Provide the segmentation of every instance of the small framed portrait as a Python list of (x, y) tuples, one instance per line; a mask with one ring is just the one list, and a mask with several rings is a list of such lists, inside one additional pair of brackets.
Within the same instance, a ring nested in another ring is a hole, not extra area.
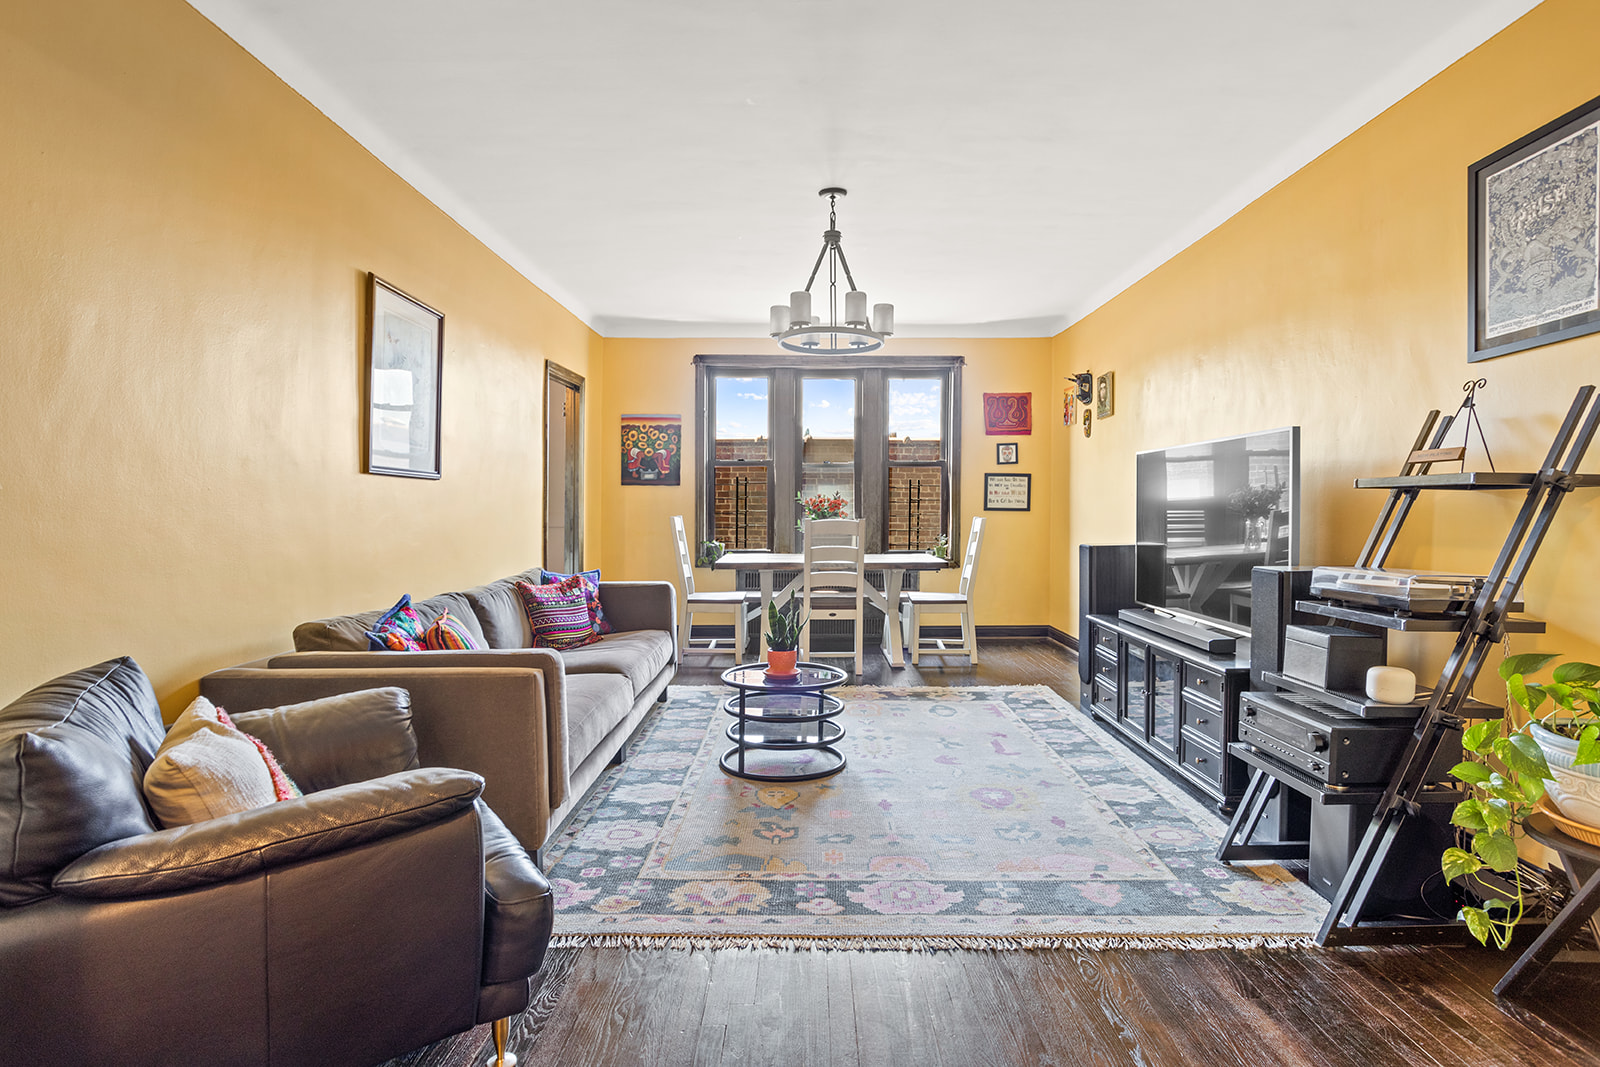
[(998, 465), (1013, 465), (1018, 463), (1018, 451), (1019, 447), (1016, 442), (997, 443), (997, 457), (996, 461)]
[(1101, 420), (1111, 417), (1114, 412), (1114, 372), (1108, 372), (1099, 376), (1096, 380), (1096, 397), (1095, 418)]

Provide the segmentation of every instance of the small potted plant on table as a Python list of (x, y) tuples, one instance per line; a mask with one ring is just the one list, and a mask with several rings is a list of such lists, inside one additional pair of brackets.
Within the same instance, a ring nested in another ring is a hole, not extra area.
[[(1580, 825), (1561, 829), (1600, 844), (1600, 690), (1600, 666), (1574, 661), (1556, 666), (1548, 683), (1529, 682), (1526, 678), (1560, 657), (1556, 654), (1530, 653), (1505, 657), (1499, 671), (1507, 686), (1507, 717), (1476, 724), (1465, 732), (1462, 745), (1471, 758), (1453, 767), (1450, 774), (1467, 785), (1470, 797), (1457, 805), (1451, 822), (1474, 833), (1470, 850), (1450, 847), (1441, 858), (1446, 879), (1462, 878), (1473, 890), (1491, 889), (1481, 907), (1463, 907), (1462, 914), (1472, 935), (1486, 945), (1491, 938), (1503, 950), (1526, 909), (1514, 831), (1539, 808)], [(1485, 868), (1506, 876), (1515, 897), (1504, 900), (1476, 875)], [(1512, 706), (1521, 710), (1526, 720), (1520, 727), (1509, 720)], [(1540, 718), (1536, 713), (1548, 699), (1552, 708)], [(1593, 838), (1583, 832), (1593, 828)]]
[(768, 611), (766, 640), (768, 649), (766, 675), (776, 678), (794, 677), (797, 673), (798, 646), (805, 621), (800, 618), (799, 603), (792, 596), (782, 608), (774, 601), (768, 604)]

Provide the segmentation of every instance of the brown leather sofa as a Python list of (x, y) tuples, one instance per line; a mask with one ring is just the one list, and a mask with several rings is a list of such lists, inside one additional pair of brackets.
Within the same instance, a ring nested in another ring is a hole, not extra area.
[(5, 1063), (155, 1065), (202, 1062), (244, 1065), (371, 1064), (525, 1008), (550, 935), (554, 909), (548, 882), (481, 799), (482, 779), (467, 771), (418, 767), (406, 693), (398, 688), (361, 693), (317, 705), (260, 712), (230, 709), (238, 726), (266, 742), (307, 795), (231, 816), (164, 830), (155, 826), (142, 799), (141, 781), (165, 734), (154, 693), (138, 665), (124, 657), (40, 685), (0, 711), (0, 1052)]
[(514, 582), (539, 580), (538, 568), (462, 592), (444, 593), (412, 604), (429, 625), (446, 609), (481, 639), (486, 651), (368, 652), (366, 634), (382, 612), (378, 610), (303, 623), (294, 632), (296, 651), (209, 674), (201, 680), (201, 693), (225, 707), (291, 703), (374, 686), (397, 685), (409, 690), (421, 764), (458, 767), (484, 776), (484, 799), (535, 857), (606, 768), (620, 759), (625, 745), (654, 703), (664, 699), (678, 662), (676, 591), (671, 582), (600, 582), (600, 602), (615, 631), (594, 644), (564, 652), (532, 647), (532, 632)]

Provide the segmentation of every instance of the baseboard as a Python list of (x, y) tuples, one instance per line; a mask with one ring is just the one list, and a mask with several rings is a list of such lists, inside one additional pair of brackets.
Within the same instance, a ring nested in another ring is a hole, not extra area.
[[(980, 640), (1013, 639), (1046, 639), (1062, 645), (1075, 652), (1077, 648), (1077, 638), (1052, 626), (1040, 625), (979, 625), (976, 629)], [(732, 625), (716, 625), (696, 624), (693, 629), (695, 640), (713, 639), (730, 640), (733, 635)], [(935, 626), (924, 625), (921, 630), (925, 637), (959, 641), (962, 630), (957, 625)]]
[[(979, 639), (1000, 639), (1049, 638), (1049, 628), (1041, 625), (981, 625), (976, 628)], [(921, 629), (922, 635), (929, 638), (950, 639), (961, 639), (961, 628), (957, 625), (924, 625)]]

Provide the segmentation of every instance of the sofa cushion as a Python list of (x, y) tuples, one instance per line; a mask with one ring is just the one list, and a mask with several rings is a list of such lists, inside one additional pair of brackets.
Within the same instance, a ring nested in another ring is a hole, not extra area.
[(417, 611), (412, 607), (410, 594), (404, 594), (396, 604), (383, 614), (366, 633), (371, 651), (421, 651), (421, 638), (428, 628)]
[(628, 716), (633, 702), (633, 694), (626, 678), (616, 673), (593, 673), (582, 675), (569, 675), (566, 680), (564, 709), (567, 732), (567, 775), (591, 754), (609, 732)]
[(533, 635), (534, 647), (566, 650), (590, 644), (600, 639), (588, 606), (582, 578), (573, 577), (558, 585), (534, 585), (518, 581), (516, 588), (523, 601)]
[(158, 704), (146, 676), (132, 659), (124, 657), (65, 675), (28, 692), (0, 712), (0, 904), (17, 905), (46, 896), (54, 874), (86, 852), (112, 841), (152, 831), (156, 828), (145, 807), (141, 787), (143, 775), (161, 745), (165, 733)]
[(520, 575), (477, 587), (464, 593), (489, 648), (500, 649), (532, 647), (531, 627), (520, 596), (514, 586)]
[(144, 777), (146, 799), (163, 827), (185, 826), (265, 806), (278, 801), (272, 777), (259, 751), (243, 733), (212, 718), (205, 728), (187, 732), (176, 743), (164, 745)]
[(424, 649), (437, 651), (446, 650), (483, 650), (484, 646), (481, 640), (474, 636), (474, 630), (447, 610), (423, 634), (420, 643)]
[(613, 633), (590, 645), (560, 652), (570, 684), (572, 676), (596, 673), (620, 674), (627, 678), (634, 696), (640, 694), (672, 660), (674, 651), (671, 635), (658, 629)]
[[(371, 648), (366, 634), (391, 608), (356, 614), (334, 617), (303, 623), (295, 628), (293, 636), (296, 651), (365, 651)], [(421, 619), (424, 627), (430, 626), (447, 610), (470, 631), (476, 639), (482, 639), (483, 635), (471, 606), (462, 593), (445, 593), (420, 601), (413, 601), (411, 605)]]
[(539, 584), (560, 584), (575, 578), (581, 580), (590, 613), (598, 633), (603, 635), (612, 633), (615, 629), (605, 615), (599, 592), (602, 571), (595, 569), (578, 572), (574, 574), (564, 574), (541, 569)]

